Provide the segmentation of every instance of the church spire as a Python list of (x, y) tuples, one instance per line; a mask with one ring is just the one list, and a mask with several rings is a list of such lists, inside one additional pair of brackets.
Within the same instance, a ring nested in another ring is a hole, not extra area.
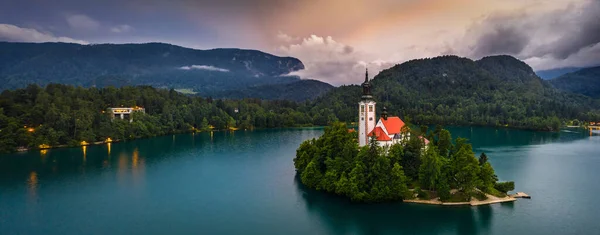
[(362, 99), (364, 100), (368, 100), (372, 99), (371, 86), (370, 81), (369, 83), (368, 73), (368, 69), (366, 69), (365, 75), (365, 79), (364, 83), (362, 83), (363, 92)]

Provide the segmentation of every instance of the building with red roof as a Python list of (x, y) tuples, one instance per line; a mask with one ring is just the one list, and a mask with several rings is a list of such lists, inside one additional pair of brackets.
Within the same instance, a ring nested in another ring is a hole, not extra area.
[[(371, 86), (367, 72), (365, 75), (365, 81), (362, 85), (363, 91), (359, 105), (359, 114), (358, 137), (359, 146), (367, 146), (374, 136), (377, 144), (383, 147), (386, 146), (388, 147), (394, 144), (399, 143), (403, 140), (410, 138), (410, 134), (406, 125), (399, 117), (394, 116), (388, 117), (387, 109), (384, 107), (379, 119), (377, 119), (375, 113), (376, 103), (373, 98), (371, 91)], [(423, 137), (419, 136), (427, 145), (429, 141)]]

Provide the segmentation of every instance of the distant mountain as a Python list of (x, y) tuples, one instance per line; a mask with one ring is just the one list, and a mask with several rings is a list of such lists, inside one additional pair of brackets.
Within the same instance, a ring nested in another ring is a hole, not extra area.
[(335, 87), (330, 84), (315, 80), (301, 80), (295, 82), (283, 84), (278, 84), (264, 85), (237, 90), (222, 92), (214, 95), (215, 98), (233, 98), (237, 99), (242, 98), (257, 98), (269, 100), (284, 100), (299, 101), (312, 100), (324, 94)]
[[(390, 114), (397, 115), (414, 123), (421, 124), (507, 126), (511, 127), (546, 130), (557, 130), (561, 125), (560, 120), (577, 118), (581, 120), (589, 120), (588, 111), (600, 109), (600, 102), (584, 96), (567, 93), (555, 89), (546, 81), (539, 78), (527, 64), (511, 56), (490, 56), (477, 61), (455, 56), (443, 56), (427, 59), (412, 60), (382, 71), (372, 79), (373, 92), (379, 112), (386, 105)], [(361, 93), (361, 86), (342, 86), (317, 99), (315, 105), (316, 109), (332, 109), (342, 121), (356, 121), (357, 117), (356, 107)]]
[(571, 92), (581, 94), (595, 98), (600, 98), (600, 66), (594, 67), (582, 69), (575, 72), (565, 74), (557, 78), (549, 80), (552, 85), (558, 89)]
[(65, 43), (20, 43), (0, 42), (0, 90), (18, 88), (34, 83), (41, 85), (52, 83), (58, 83), (85, 86), (97, 86), (150, 85), (157, 87), (192, 89), (201, 95), (205, 96), (228, 90), (241, 89), (263, 85), (288, 83), (298, 81), (299, 77), (279, 76), (305, 68), (302, 62), (296, 58), (276, 56), (255, 50), (227, 49), (198, 50), (160, 43), (132, 44), (108, 44), (84, 45)]
[(536, 74), (543, 79), (547, 80), (556, 78), (562, 75), (580, 70), (586, 67), (566, 67), (564, 68), (559, 68), (555, 69), (543, 70), (536, 71)]

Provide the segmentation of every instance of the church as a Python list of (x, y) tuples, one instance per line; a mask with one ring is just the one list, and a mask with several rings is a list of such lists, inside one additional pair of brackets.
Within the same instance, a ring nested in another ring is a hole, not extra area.
[[(384, 106), (379, 119), (376, 116), (376, 103), (373, 98), (371, 91), (371, 85), (368, 76), (368, 69), (365, 74), (365, 80), (362, 84), (362, 88), (363, 92), (359, 104), (359, 115), (358, 130), (359, 146), (364, 146), (369, 144), (370, 139), (374, 136), (379, 146), (388, 147), (399, 142), (405, 138), (410, 138), (410, 132), (403, 133), (402, 130), (405, 124), (399, 117), (393, 116), (389, 116), (385, 107)], [(427, 139), (423, 138), (426, 146), (429, 142)]]

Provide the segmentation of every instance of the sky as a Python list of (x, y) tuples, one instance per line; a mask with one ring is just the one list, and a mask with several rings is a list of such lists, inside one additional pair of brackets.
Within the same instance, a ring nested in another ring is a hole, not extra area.
[(83, 44), (163, 42), (198, 49), (223, 48), (236, 48), (257, 49), (280, 56), (289, 56), (300, 58), (307, 69), (292, 73), (307, 79), (317, 79), (336, 85), (360, 83), (364, 78), (365, 66), (373, 74), (407, 60), (452, 54), (476, 60), (489, 55), (508, 54), (521, 59), (537, 70), (567, 67), (582, 67), (600, 64), (600, 0), (342, 0), (221, 0), (217, 1), (199, 0), (111, 0), (95, 1), (83, 0), (2, 0), (0, 4), (0, 41), (29, 42), (70, 42)]

